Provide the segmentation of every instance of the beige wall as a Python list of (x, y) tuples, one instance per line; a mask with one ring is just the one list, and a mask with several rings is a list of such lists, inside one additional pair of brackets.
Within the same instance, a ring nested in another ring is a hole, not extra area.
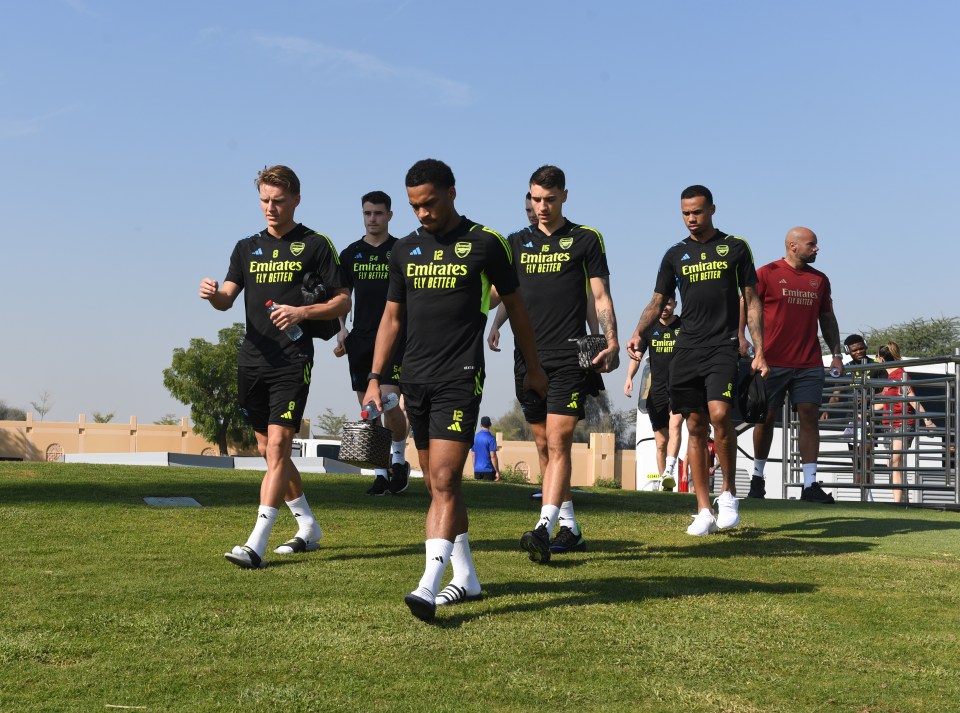
[(77, 422), (50, 422), (34, 421), (30, 413), (24, 421), (0, 421), (0, 456), (18, 458), (31, 461), (55, 459), (60, 454), (127, 452), (165, 452), (218, 455), (216, 446), (195, 434), (186, 417), (177, 425), (139, 425), (135, 416), (126, 423), (111, 423), (103, 424), (87, 422), (83, 413)]
[[(615, 480), (625, 489), (636, 489), (635, 466), (635, 450), (619, 451), (615, 449), (614, 434), (593, 433), (589, 444), (575, 442), (572, 447), (572, 486), (593, 486), (598, 479)], [(501, 433), (497, 433), (499, 467), (527, 467), (527, 482), (536, 483), (540, 480), (540, 467), (535, 443), (524, 441), (504, 441)], [(420, 468), (417, 453), (411, 439), (408, 443), (406, 456), (413, 468)], [(465, 476), (473, 476), (473, 458), (468, 456), (464, 471)]]
[[(91, 424), (82, 413), (77, 422), (36, 422), (29, 413), (25, 421), (0, 421), (0, 456), (35, 461), (54, 459), (62, 454), (134, 452), (163, 452), (218, 455), (217, 446), (194, 434), (186, 417), (177, 425), (138, 424), (135, 416), (127, 423)], [(635, 451), (615, 451), (613, 434), (592, 433), (590, 444), (576, 443), (572, 445), (572, 486), (593, 486), (598, 479), (615, 480), (625, 489), (636, 489), (635, 474)], [(526, 466), (528, 482), (537, 483), (541, 476), (535, 443), (503, 440), (502, 434), (497, 433), (498, 458), (501, 468), (508, 466), (515, 468)], [(413, 468), (420, 469), (417, 452), (410, 438), (407, 448), (407, 458)], [(473, 458), (468, 456), (464, 474), (473, 477)], [(310, 431), (308, 422), (300, 435), (304, 436)]]

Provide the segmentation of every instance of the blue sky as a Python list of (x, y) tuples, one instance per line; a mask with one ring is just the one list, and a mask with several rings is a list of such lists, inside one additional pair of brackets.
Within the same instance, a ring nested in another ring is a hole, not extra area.
[[(150, 422), (165, 414), (189, 415), (161, 386), (173, 349), (243, 318), (240, 309), (218, 314), (196, 296), (201, 277), (223, 278), (234, 241), (263, 227), (252, 178), (264, 164), (285, 163), (297, 170), (304, 187), (298, 219), (344, 246), (363, 234), (359, 197), (368, 190), (385, 189), (396, 201), (391, 232), (401, 237), (417, 225), (402, 188), (405, 170), (420, 157), (440, 157), (455, 169), (461, 213), (506, 233), (522, 226), (527, 177), (539, 164), (555, 163), (568, 173), (567, 217), (598, 228), (606, 239), (615, 304), (624, 344), (652, 291), (656, 268), (666, 247), (684, 236), (678, 193), (693, 182), (707, 184), (716, 195), (716, 226), (750, 241), (758, 265), (781, 257), (785, 232), (798, 223), (817, 231), (822, 250), (816, 266), (831, 276), (842, 334), (915, 318), (960, 315), (954, 246), (960, 109), (956, 31), (960, 5), (949, 2), (554, 2), (550, 3), (342, 0), (258, 3), (241, 0), (149, 4), (94, 0), (40, 0), (7, 8), (0, 57), (0, 193), (7, 230), (0, 399), (26, 409), (46, 389), (54, 406), (46, 419), (68, 420), (97, 411)], [(343, 361), (321, 344), (307, 417), (329, 407), (352, 416), (356, 410)], [(483, 411), (497, 417), (512, 406), (511, 356), (490, 355)], [(605, 379), (618, 407), (625, 407), (622, 368)]]

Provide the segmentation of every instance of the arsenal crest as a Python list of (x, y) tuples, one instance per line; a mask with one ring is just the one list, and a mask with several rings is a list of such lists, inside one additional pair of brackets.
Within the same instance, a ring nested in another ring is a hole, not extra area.
[(559, 239), (559, 244), (560, 248), (564, 250), (568, 250), (572, 245), (573, 241), (573, 237), (567, 237)]
[(457, 257), (462, 258), (466, 257), (470, 252), (472, 247), (472, 243), (468, 242), (457, 242), (455, 245), (455, 253)]
[(298, 256), (302, 253), (305, 248), (305, 244), (302, 242), (295, 242), (291, 244), (290, 249), (293, 256)]
[(728, 254), (729, 250), (729, 245), (719, 245), (717, 248), (717, 253), (719, 257), (724, 257)]

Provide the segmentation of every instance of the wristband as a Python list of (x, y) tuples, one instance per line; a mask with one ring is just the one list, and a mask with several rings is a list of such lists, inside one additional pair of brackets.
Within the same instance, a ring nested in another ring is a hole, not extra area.
[(379, 382), (382, 381), (382, 377), (379, 373), (371, 372), (370, 372), (367, 377), (367, 381), (376, 380)]

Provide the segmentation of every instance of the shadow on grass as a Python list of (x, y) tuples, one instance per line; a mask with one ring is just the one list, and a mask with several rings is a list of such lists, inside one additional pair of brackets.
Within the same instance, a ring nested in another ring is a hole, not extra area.
[(482, 611), (469, 611), (473, 608), (470, 603), (438, 608), (439, 617), (430, 623), (441, 628), (457, 628), (475, 619), (499, 615), (544, 611), (555, 607), (635, 603), (656, 599), (667, 599), (715, 594), (752, 594), (757, 593), (779, 595), (808, 594), (818, 591), (817, 585), (800, 582), (779, 582), (775, 583), (707, 577), (660, 577), (640, 578), (615, 577), (611, 578), (594, 578), (583, 581), (539, 582), (532, 593), (529, 581), (495, 583), (484, 587), (485, 598)]
[(908, 517), (879, 517), (833, 516), (815, 518), (787, 523), (771, 528), (765, 528), (766, 532), (796, 533), (797, 537), (808, 539), (827, 539), (849, 537), (877, 538), (919, 532), (954, 530), (960, 530), (960, 517), (947, 521), (920, 520)]

